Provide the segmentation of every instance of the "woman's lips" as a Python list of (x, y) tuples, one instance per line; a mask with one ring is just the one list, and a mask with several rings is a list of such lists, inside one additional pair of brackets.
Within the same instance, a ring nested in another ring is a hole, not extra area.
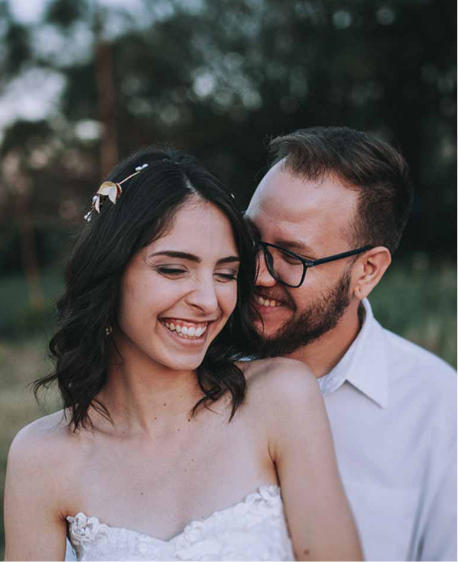
[(203, 339), (203, 336), (207, 330), (209, 322), (194, 322), (173, 318), (160, 319), (163, 324), (168, 330), (184, 340), (199, 340)]

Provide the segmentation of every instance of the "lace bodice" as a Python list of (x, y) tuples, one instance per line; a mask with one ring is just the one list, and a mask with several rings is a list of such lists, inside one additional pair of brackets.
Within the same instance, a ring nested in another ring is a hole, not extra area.
[(288, 533), (279, 487), (272, 485), (262, 487), (235, 505), (214, 513), (203, 521), (193, 521), (186, 526), (182, 533), (167, 541), (161, 540), (147, 534), (123, 528), (111, 527), (100, 522), (97, 517), (88, 517), (80, 512), (74, 517), (67, 517), (69, 524), (69, 537), (78, 559), (82, 561), (119, 560), (141, 561), (154, 560), (168, 561), (173, 560), (213, 560), (217, 561), (228, 560), (238, 561), (247, 560), (294, 560), (291, 542)]

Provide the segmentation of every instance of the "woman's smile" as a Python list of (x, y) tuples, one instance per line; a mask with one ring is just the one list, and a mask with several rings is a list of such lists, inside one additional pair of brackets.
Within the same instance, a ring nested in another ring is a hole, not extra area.
[(207, 329), (213, 321), (197, 322), (167, 317), (169, 318), (159, 318), (160, 322), (166, 329), (173, 338), (181, 344), (189, 345), (192, 344), (202, 345), (206, 341), (207, 335)]

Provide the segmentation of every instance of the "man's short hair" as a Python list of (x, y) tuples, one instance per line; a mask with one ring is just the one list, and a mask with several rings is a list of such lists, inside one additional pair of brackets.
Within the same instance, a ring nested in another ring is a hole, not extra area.
[(315, 127), (299, 130), (287, 135), (277, 137), (270, 142), (270, 150), (273, 157), (272, 166), (284, 159), (285, 168), (293, 174), (308, 180), (317, 180), (327, 177), (333, 177), (339, 180), (345, 187), (358, 192), (357, 218), (350, 227), (350, 241), (357, 246), (371, 245), (386, 246), (392, 255), (398, 246), (411, 209), (413, 193), (408, 166), (402, 155), (387, 143), (368, 134), (345, 127)]

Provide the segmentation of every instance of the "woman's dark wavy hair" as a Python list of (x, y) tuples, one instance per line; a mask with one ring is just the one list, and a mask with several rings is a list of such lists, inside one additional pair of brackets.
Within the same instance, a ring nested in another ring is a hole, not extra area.
[(178, 150), (149, 147), (139, 151), (117, 165), (106, 180), (120, 182), (134, 172), (137, 166), (148, 164), (140, 173), (123, 184), (123, 192), (114, 206), (108, 199), (103, 203), (100, 214), (92, 213), (92, 220), (83, 226), (75, 242), (65, 271), (66, 290), (58, 302), (58, 329), (48, 345), (56, 369), (49, 375), (37, 380), (34, 384), (35, 396), (41, 388), (57, 382), (62, 397), (64, 409), (69, 413), (69, 424), (75, 429), (92, 424), (88, 414), (90, 407), (111, 420), (108, 410), (96, 397), (107, 382), (109, 357), (112, 350), (112, 339), (106, 336), (106, 327), (116, 325), (117, 319), (121, 279), (130, 261), (138, 251), (167, 232), (171, 227), (177, 211), (189, 200), (196, 196), (218, 207), (230, 221), (241, 262), (238, 278), (238, 298), (236, 307), (229, 321), (211, 344), (203, 361), (197, 370), (198, 383), (204, 394), (192, 410), (193, 415), (200, 406), (215, 401), (226, 393), (230, 393), (232, 401), (231, 420), (244, 398), (246, 389), (245, 377), (233, 361), (245, 353), (254, 334), (250, 319), (250, 300), (256, 273), (255, 247), (242, 215), (229, 192), (225, 190), (219, 180), (193, 157)]

